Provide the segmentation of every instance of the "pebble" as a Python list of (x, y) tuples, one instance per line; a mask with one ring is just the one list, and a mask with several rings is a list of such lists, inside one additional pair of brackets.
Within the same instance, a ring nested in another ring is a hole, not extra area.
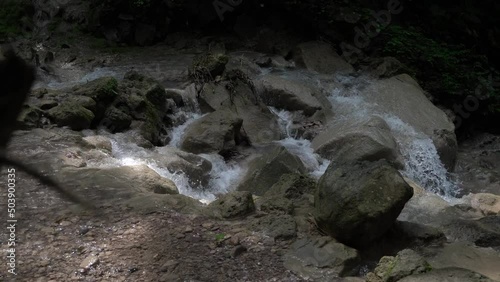
[(95, 255), (91, 255), (84, 259), (80, 265), (81, 271), (79, 271), (83, 273), (86, 272), (91, 268), (99, 264), (99, 258)]
[(243, 253), (247, 251), (247, 248), (241, 245), (239, 245), (235, 247), (231, 250), (231, 257), (235, 258)]

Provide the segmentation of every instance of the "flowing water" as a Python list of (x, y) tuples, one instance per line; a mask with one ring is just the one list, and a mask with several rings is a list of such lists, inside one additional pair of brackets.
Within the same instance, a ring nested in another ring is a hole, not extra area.
[[(410, 178), (426, 189), (442, 196), (446, 199), (452, 198), (458, 191), (457, 185), (442, 164), (433, 143), (429, 137), (422, 133), (417, 132), (414, 128), (389, 113), (378, 112), (373, 106), (363, 100), (359, 92), (372, 82), (369, 78), (344, 76), (326, 77), (302, 71), (283, 70), (273, 70), (286, 78), (308, 84), (321, 87), (327, 91), (336, 120), (354, 120), (362, 119), (375, 115), (384, 119), (389, 126), (399, 146), (405, 162), (405, 169), (400, 172)], [(155, 150), (148, 150), (133, 144), (125, 134), (107, 135), (112, 139), (114, 160), (107, 160), (103, 163), (92, 164), (96, 166), (113, 166), (145, 164), (162, 176), (174, 181), (181, 193), (207, 203), (213, 201), (218, 194), (226, 193), (234, 189), (245, 172), (244, 164), (239, 163), (226, 163), (222, 157), (216, 154), (205, 154), (199, 155), (210, 161), (213, 167), (208, 187), (191, 187), (185, 174), (181, 172), (171, 172), (152, 161)], [(275, 142), (283, 146), (302, 160), (310, 175), (317, 179), (323, 174), (330, 163), (313, 152), (310, 141), (295, 137), (292, 127), (293, 121), (301, 119), (300, 114), (277, 109), (270, 107), (271, 112), (276, 116), (282, 131), (284, 138)], [(173, 57), (157, 63), (129, 64), (98, 68), (85, 74), (75, 75), (73, 81), (51, 81), (42, 86), (53, 88), (62, 88), (89, 81), (105, 76), (111, 76), (122, 79), (126, 71), (133, 69), (146, 71), (156, 79), (162, 80), (161, 72), (162, 66), (166, 66), (180, 60)], [(189, 109), (178, 109), (171, 117), (176, 125), (170, 132), (171, 140), (168, 146), (179, 148), (184, 132), (191, 123), (203, 116), (196, 106)], [(192, 56), (183, 56), (175, 71), (181, 77)], [(270, 72), (266, 68), (262, 73)], [(168, 85), (163, 78), (164, 85)]]

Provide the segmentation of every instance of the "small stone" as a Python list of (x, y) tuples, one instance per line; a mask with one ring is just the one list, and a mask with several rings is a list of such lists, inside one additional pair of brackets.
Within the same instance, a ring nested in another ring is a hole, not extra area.
[(193, 228), (191, 226), (187, 226), (184, 231), (184, 233), (189, 233), (193, 232)]
[(80, 272), (84, 273), (88, 271), (91, 268), (99, 264), (99, 258), (95, 255), (91, 255), (84, 259), (80, 265), (81, 270)]
[(247, 251), (247, 248), (241, 245), (237, 245), (239, 246), (234, 247), (231, 252), (231, 257), (235, 258), (243, 253)]
[(202, 227), (206, 229), (211, 229), (214, 225), (215, 224), (208, 222), (209, 223), (204, 223), (203, 222)]
[(185, 234), (181, 233), (178, 233), (176, 236), (177, 239), (182, 239), (186, 237)]
[(179, 262), (174, 260), (170, 260), (166, 262), (165, 262), (160, 269), (161, 272), (171, 272), (175, 270), (179, 264)]

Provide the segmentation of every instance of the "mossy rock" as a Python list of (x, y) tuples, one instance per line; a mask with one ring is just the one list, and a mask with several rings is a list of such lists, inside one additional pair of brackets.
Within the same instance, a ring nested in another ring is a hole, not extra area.
[(47, 112), (50, 119), (54, 122), (59, 126), (69, 126), (73, 130), (81, 130), (90, 128), (91, 124), (95, 117), (94, 113), (80, 104), (78, 99), (70, 99), (51, 109)]
[(80, 95), (91, 97), (93, 99), (99, 104), (104, 103), (104, 104), (109, 103), (114, 100), (114, 99), (118, 94), (118, 81), (113, 77), (104, 77), (94, 80), (83, 85), (74, 87), (73, 90), (75, 94)]
[(224, 54), (214, 54), (208, 53), (195, 58), (190, 68), (189, 69), (189, 73), (191, 77), (198, 76), (206, 76), (210, 75), (211, 78), (214, 78), (219, 75), (222, 75), (225, 69), (225, 67), (229, 60), (228, 56)]

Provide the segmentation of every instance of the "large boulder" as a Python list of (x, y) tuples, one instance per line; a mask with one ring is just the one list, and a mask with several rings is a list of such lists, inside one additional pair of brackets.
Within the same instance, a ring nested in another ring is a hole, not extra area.
[(292, 173), (305, 173), (306, 170), (303, 163), (297, 156), (293, 155), (284, 147), (275, 147), (273, 148), (268, 148), (264, 154), (250, 161), (247, 172), (240, 184), (237, 190), (249, 191), (256, 195), (262, 195), (272, 187), (275, 183), (279, 181), (282, 175)]
[(311, 116), (317, 111), (325, 107), (316, 96), (323, 95), (319, 90), (302, 83), (276, 75), (272, 74), (264, 76), (257, 81), (256, 84), (259, 94), (264, 102), (265, 103), (270, 106), (291, 111), (302, 111), (307, 116)]
[[(231, 109), (239, 117), (243, 120), (242, 129), (248, 137), (249, 141), (253, 144), (264, 143), (280, 139), (281, 135), (280, 128), (276, 120), (276, 118), (251, 88), (249, 85), (241, 81), (235, 82), (225, 82), (216, 84), (210, 83), (206, 85), (203, 92), (199, 97), (200, 108), (205, 109), (205, 111), (213, 111), (223, 109)], [(228, 89), (230, 85), (233, 89), (231, 94)]]
[(394, 139), (390, 129), (386, 122), (382, 118), (372, 115), (369, 119), (339, 121), (330, 124), (326, 129), (313, 139), (312, 146), (316, 153), (338, 164), (342, 163), (360, 161), (376, 161), (380, 159), (385, 159), (401, 167), (403, 166), (403, 158), (399, 151), (398, 145)]
[(315, 217), (319, 228), (336, 238), (340, 241), (352, 246), (365, 246), (374, 240), (382, 236), (393, 224), (406, 203), (413, 195), (412, 189), (404, 180), (398, 171), (385, 160), (374, 162), (361, 162), (340, 166), (330, 165), (324, 175), (320, 178), (315, 196)]
[(240, 132), (243, 120), (237, 116), (230, 110), (222, 110), (211, 113), (195, 121), (189, 125), (184, 134), (184, 136), (181, 142), (181, 148), (186, 151), (197, 154), (202, 153), (210, 153), (214, 152), (224, 154), (236, 148), (244, 139)]
[(387, 79), (376, 80), (371, 83), (358, 94), (368, 103), (374, 106), (375, 110), (395, 116), (405, 123), (414, 128), (415, 131), (423, 133), (432, 139), (441, 159), (442, 163), (450, 170), (454, 168), (457, 150), (457, 142), (454, 132), (455, 128), (453, 123), (442, 110), (433, 105), (417, 82), (408, 75), (404, 74)]
[(298, 45), (294, 51), (294, 59), (298, 65), (306, 68), (310, 70), (325, 74), (346, 73), (354, 72), (354, 68), (341, 57), (338, 55), (330, 44), (324, 42), (310, 41)]
[(72, 101), (68, 101), (57, 106), (53, 108), (48, 111), (48, 115), (53, 122), (60, 126), (67, 126), (74, 130), (81, 130), (90, 128), (91, 124), (95, 117), (94, 113), (83, 106)]

